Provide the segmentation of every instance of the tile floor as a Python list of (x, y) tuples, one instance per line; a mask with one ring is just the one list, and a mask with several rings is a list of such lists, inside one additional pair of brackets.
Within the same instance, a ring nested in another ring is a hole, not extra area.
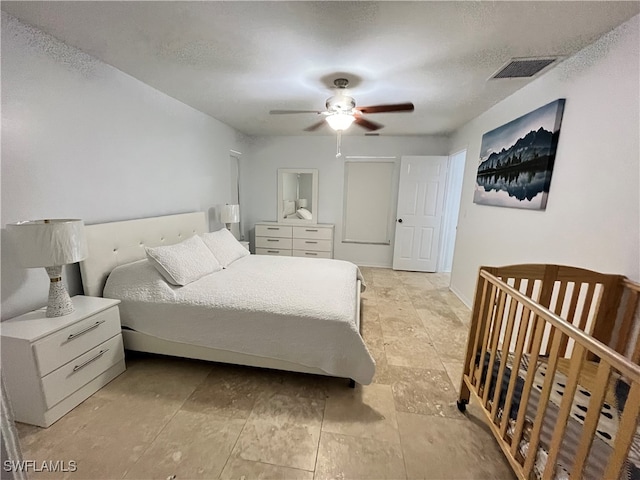
[(363, 296), (363, 335), (378, 365), (373, 385), (348, 388), (346, 380), (147, 355), (127, 354), (127, 371), (48, 429), (18, 424), (24, 459), (76, 461), (78, 470), (65, 478), (140, 479), (146, 478), (269, 479), (508, 479), (514, 478), (505, 458), (472, 404), (464, 416), (455, 407), (460, 379), (470, 312), (448, 289), (448, 275), (362, 268), (368, 287)]

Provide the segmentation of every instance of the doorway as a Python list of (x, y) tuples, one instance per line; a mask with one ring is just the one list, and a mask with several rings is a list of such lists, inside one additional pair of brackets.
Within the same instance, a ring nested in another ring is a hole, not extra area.
[(451, 271), (461, 193), (466, 151), (462, 151), (450, 156), (403, 156), (401, 162), (393, 262), (393, 269), (429, 272), (447, 272)]

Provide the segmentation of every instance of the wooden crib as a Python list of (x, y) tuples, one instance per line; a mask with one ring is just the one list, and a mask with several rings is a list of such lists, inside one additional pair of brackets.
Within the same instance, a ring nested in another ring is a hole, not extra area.
[(522, 479), (640, 478), (640, 433), (637, 426), (640, 409), (640, 343), (638, 339), (640, 285), (618, 275), (608, 275), (577, 268), (553, 265), (518, 265), (505, 267), (484, 267), (480, 269), (473, 309), (458, 408), (464, 412), (471, 396), (480, 405), (492, 431), (517, 476)]

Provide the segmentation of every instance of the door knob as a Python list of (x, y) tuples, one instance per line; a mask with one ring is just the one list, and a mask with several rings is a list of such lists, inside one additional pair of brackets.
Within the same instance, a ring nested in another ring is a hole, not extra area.
[(403, 221), (401, 218), (397, 220), (399, 222), (397, 223), (402, 223)]

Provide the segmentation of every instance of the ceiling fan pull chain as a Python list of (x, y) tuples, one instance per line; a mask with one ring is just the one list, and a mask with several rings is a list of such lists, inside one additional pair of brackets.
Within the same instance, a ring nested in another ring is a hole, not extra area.
[(341, 149), (341, 130), (338, 130), (337, 133), (337, 149), (336, 158), (340, 158), (342, 156)]

